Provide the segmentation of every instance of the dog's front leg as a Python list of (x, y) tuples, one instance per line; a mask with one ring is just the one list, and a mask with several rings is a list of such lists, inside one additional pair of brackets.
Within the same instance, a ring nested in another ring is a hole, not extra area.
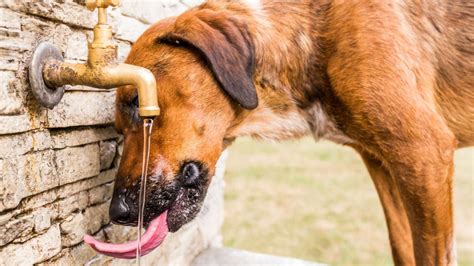
[[(405, 205), (412, 230), (415, 256), (418, 265), (456, 265), (455, 258), (453, 227), (453, 205), (452, 201), (453, 177), (453, 154), (454, 148), (450, 147), (455, 145), (440, 145), (433, 137), (432, 147), (424, 146), (408, 152), (395, 154), (391, 159), (391, 170), (396, 178)], [(450, 139), (439, 135), (440, 143)], [(399, 156), (406, 157), (400, 161)]]
[(414, 265), (415, 263), (410, 225), (408, 220), (406, 211), (396, 182), (395, 180), (384, 166), (381, 161), (370, 154), (360, 147), (356, 147), (356, 149), (361, 155), (373, 181), (383, 207), (384, 212), (388, 229), (393, 258), (395, 265)]
[[(413, 242), (413, 248), (417, 265), (450, 265), (455, 264), (453, 230), (453, 212), (452, 199), (453, 155), (456, 143), (453, 135), (438, 115), (422, 107), (414, 113), (409, 112), (417, 108), (417, 104), (405, 107), (401, 104), (397, 106), (389, 106), (372, 113), (373, 106), (381, 105), (381, 103), (374, 103), (361, 113), (351, 109), (352, 121), (346, 128), (353, 138), (378, 157), (382, 159), (384, 164), (393, 177), (398, 188), (407, 214), (411, 230)], [(403, 260), (409, 261), (412, 256), (405, 254)], [(388, 215), (387, 219), (393, 218)], [(411, 245), (408, 241), (406, 245)]]
[[(417, 265), (455, 265), (455, 255), (453, 233), (453, 210), (452, 201), (453, 155), (455, 147), (455, 141), (452, 134), (437, 114), (418, 110), (418, 113), (410, 118), (406, 117), (401, 124), (395, 126), (399, 117), (391, 117), (390, 112), (380, 110), (378, 113), (370, 116), (371, 123), (360, 123), (354, 138), (361, 142), (365, 142), (365, 147), (381, 159), (394, 179), (393, 185), (389, 180), (381, 180), (381, 169), (371, 169), (372, 174), (378, 175), (374, 180), (380, 191), (380, 186), (387, 186), (382, 193), (381, 197), (385, 207), (389, 225), (404, 220), (388, 212), (386, 208), (395, 203), (389, 201), (397, 197), (398, 190), (409, 221), (413, 243), (413, 250)], [(400, 260), (409, 262), (413, 256), (407, 253), (393, 254), (403, 256)], [(403, 116), (400, 105), (397, 110), (391, 110), (395, 116)], [(398, 205), (392, 205), (390, 211), (394, 211), (393, 207), (402, 207)], [(385, 193), (392, 193), (390, 200)], [(408, 241), (404, 244), (408, 247), (412, 244)], [(374, 128), (367, 127), (368, 124), (373, 124)], [(398, 224), (398, 230), (405, 227)], [(404, 234), (403, 229), (398, 233)], [(401, 234), (396, 238), (403, 238)], [(376, 126), (372, 122), (376, 122)]]
[(435, 104), (426, 92), (431, 92), (432, 88), (419, 88), (411, 69), (403, 69), (405, 62), (400, 62), (401, 54), (386, 47), (379, 49), (380, 53), (363, 54), (369, 58), (354, 60), (358, 52), (351, 53), (351, 57), (346, 57), (346, 54), (336, 55), (329, 64), (329, 73), (335, 94), (341, 103), (336, 118), (339, 124), (343, 124), (343, 129), (346, 135), (381, 159), (395, 180), (407, 213), (412, 235), (416, 265), (444, 265), (455, 264), (455, 257), (453, 233), (453, 212), (452, 199), (453, 155), (456, 144), (455, 138), (442, 117), (436, 111)]

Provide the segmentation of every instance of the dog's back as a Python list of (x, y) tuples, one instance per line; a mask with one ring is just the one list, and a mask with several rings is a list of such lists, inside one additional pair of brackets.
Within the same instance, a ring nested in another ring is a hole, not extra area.
[(474, 145), (474, 2), (464, 0), (412, 1), (346, 1), (328, 0), (330, 22), (329, 23), (330, 33), (336, 41), (348, 43), (343, 48), (347, 53), (347, 57), (354, 57), (346, 60), (352, 63), (374, 61), (381, 66), (385, 64), (397, 64), (396, 68), (407, 74), (405, 81), (409, 83), (412, 88), (417, 88), (418, 92), (412, 94), (413, 98), (421, 96), (424, 104), (429, 104), (443, 116), (448, 126), (456, 136), (460, 147)]

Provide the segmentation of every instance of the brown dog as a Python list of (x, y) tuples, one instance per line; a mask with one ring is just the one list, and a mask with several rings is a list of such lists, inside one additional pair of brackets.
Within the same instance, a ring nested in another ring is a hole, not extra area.
[[(397, 265), (456, 264), (453, 230), (452, 180), (453, 174), (453, 153), (456, 148), (474, 145), (474, 7), (469, 1), (455, 0), (425, 1), (342, 1), (334, 0), (266, 1), (222, 1), (208, 2), (177, 17), (159, 22), (146, 31), (133, 46), (127, 62), (148, 68), (156, 75), (161, 114), (156, 120), (152, 138), (152, 151), (145, 221), (149, 221), (166, 211), (169, 230), (175, 231), (195, 217), (200, 208), (220, 153), (237, 137), (246, 135), (266, 139), (284, 140), (312, 134), (316, 139), (323, 138), (354, 147), (361, 155), (377, 188), (386, 216), (394, 260)], [(140, 119), (137, 114), (137, 91), (132, 86), (118, 89), (117, 100), (116, 127), (124, 136), (124, 149), (110, 212), (113, 221), (123, 224), (135, 224), (137, 219), (137, 195), (143, 139)]]

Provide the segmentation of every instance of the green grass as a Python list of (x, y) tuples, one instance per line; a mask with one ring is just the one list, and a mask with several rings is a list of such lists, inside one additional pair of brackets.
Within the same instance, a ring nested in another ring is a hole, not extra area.
[[(370, 178), (359, 156), (350, 148), (326, 142), (315, 143), (312, 139), (304, 139), (300, 141), (279, 143), (266, 143), (243, 139), (233, 144), (227, 164), (225, 201), (224, 245), (231, 247), (278, 255), (295, 257), (335, 265), (379, 265), (392, 264), (386, 227), (381, 206)], [(456, 177), (455, 182), (457, 239), (459, 265), (474, 265), (474, 194), (473, 182), (474, 149), (464, 149), (456, 153)]]

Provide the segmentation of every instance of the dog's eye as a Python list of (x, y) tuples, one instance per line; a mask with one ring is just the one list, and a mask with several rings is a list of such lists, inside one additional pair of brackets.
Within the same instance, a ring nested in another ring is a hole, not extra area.
[(195, 184), (198, 179), (200, 174), (200, 170), (199, 166), (195, 163), (194, 162), (191, 162), (187, 163), (183, 166), (182, 171), (183, 181), (185, 185), (190, 185)]
[(139, 106), (139, 101), (138, 96), (135, 96), (131, 102), (130, 101), (130, 105), (134, 108), (138, 108)]
[(129, 103), (129, 112), (132, 124), (133, 123), (138, 123), (142, 120), (141, 119), (138, 112), (139, 104), (138, 96), (135, 96)]

